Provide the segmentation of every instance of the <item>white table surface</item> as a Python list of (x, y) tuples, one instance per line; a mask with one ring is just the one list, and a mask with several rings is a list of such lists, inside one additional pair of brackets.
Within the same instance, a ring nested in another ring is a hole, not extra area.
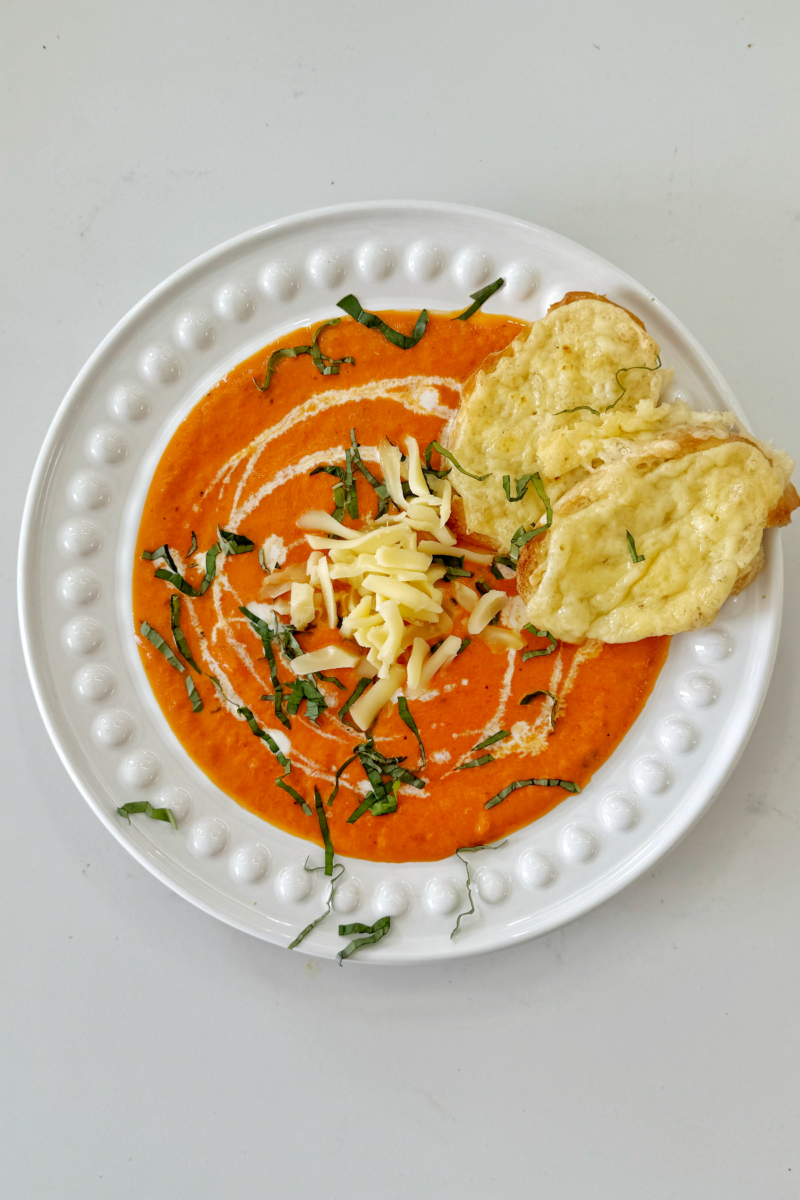
[(777, 667), (759, 725), (733, 777), (703, 821), (657, 869), (600, 909), (552, 936), (483, 958), (419, 968), (340, 967), (258, 942), (207, 917), (158, 883), (111, 839), (72, 786), (47, 737), (29, 688), (18, 640), (13, 561), (23, 499), (39, 446), (65, 389), (98, 341), (145, 292), (197, 253), (277, 216), (348, 200), (413, 197), (464, 202), (525, 217), (583, 242), (636, 276), (681, 317), (726, 373), (758, 432), (800, 454), (796, 359), (800, 262), (800, 9), (790, 0), (656, 4), (650, 0), (528, 2), (231, 0), (6, 0), (0, 15), (2, 190), (0, 213), (4, 469), (0, 478), (7, 551), (2, 593), (4, 776), (0, 864), (0, 1194), (11, 1199), (327, 1197), (337, 1200), (528, 1196), (591, 1200), (764, 1200), (800, 1196), (798, 675), (800, 531), (783, 531), (788, 597)]

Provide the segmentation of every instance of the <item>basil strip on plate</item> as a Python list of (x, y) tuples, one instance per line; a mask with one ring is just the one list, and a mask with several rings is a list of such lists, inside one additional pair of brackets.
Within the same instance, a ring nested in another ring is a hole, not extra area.
[(581, 790), (579, 786), (573, 782), (559, 779), (551, 779), (536, 779), (520, 780), (509, 784), (487, 802), (484, 807), (490, 809), (501, 802), (515, 790), (529, 786), (560, 787), (571, 793), (579, 793)]
[(184, 658), (195, 671), (202, 673), (192, 656), (188, 643), (180, 625), (181, 604), (180, 595), (171, 595), (170, 600), (170, 620), (172, 632), (177, 648)]
[(432, 441), (426, 448), (424, 454), (426, 465), (430, 465), (432, 451), (436, 451), (441, 456), (449, 460), (459, 472), (477, 481), (484, 481), (490, 477), (491, 472), (484, 475), (473, 474), (462, 467), (453, 455), (436, 441)]
[[(336, 865), (339, 869), (339, 873), (332, 876), (331, 883), (326, 902), (326, 910), (318, 917), (307, 925), (295, 939), (289, 944), (288, 949), (294, 949), (301, 943), (310, 932), (330, 914), (336, 885), (345, 872), (345, 865), (341, 863)], [(317, 870), (321, 868), (308, 868), (306, 865), (305, 870)]]
[(117, 813), (127, 818), (130, 825), (130, 816), (134, 814), (143, 813), (151, 819), (168, 822), (176, 829), (178, 828), (175, 816), (171, 808), (154, 808), (149, 801), (137, 801), (128, 803), (117, 808)]
[(331, 839), (328, 825), (323, 806), (322, 798), (316, 785), (314, 791), (314, 798), (315, 806), (322, 838), (325, 849), (325, 875), (331, 877), (333, 869), (334, 847)]
[(341, 966), (344, 959), (348, 958), (361, 947), (378, 942), (390, 931), (391, 919), (388, 915), (376, 921), (371, 927), (360, 923), (339, 926), (339, 936), (349, 936), (355, 933), (370, 935), (355, 938), (336, 956)]
[(166, 561), (169, 567), (173, 571), (178, 571), (169, 549), (166, 543), (154, 551), (150, 551), (144, 550), (141, 555), (142, 560), (155, 561), (160, 559)]
[(644, 561), (645, 556), (641, 554), (638, 554), (633, 536), (629, 531), (626, 531), (627, 541), (629, 550), (633, 563), (637, 564)]
[(428, 320), (428, 311), (423, 309), (417, 319), (412, 335), (405, 335), (394, 329), (381, 319), (377, 314), (366, 312), (353, 294), (349, 294), (337, 302), (337, 306), (359, 323), (380, 333), (392, 344), (404, 350), (412, 349), (420, 340), (425, 332)]
[(458, 915), (455, 926), (451, 932), (450, 936), (452, 940), (458, 931), (463, 918), (474, 914), (475, 908), (471, 888), (471, 878), (468, 862), (460, 856), (465, 853), (474, 853), (486, 850), (497, 850), (506, 844), (507, 838), (503, 842), (496, 844), (487, 844), (474, 847), (462, 847), (455, 852), (455, 856), (463, 863), (466, 869), (466, 880), (467, 896), (470, 908), (464, 912)]
[(538, 630), (532, 623), (527, 623), (521, 628), (537, 637), (545, 637), (549, 640), (549, 645), (540, 649), (523, 652), (523, 663), (533, 657), (546, 656), (554, 652), (557, 646), (557, 641), (549, 631), (545, 630)]
[(510, 736), (510, 731), (505, 730), (501, 730), (480, 742), (472, 748), (474, 753), (486, 748)]
[(475, 293), (470, 294), (471, 298), (474, 302), (470, 307), (453, 319), (465, 321), (477, 312), (486, 301), (496, 292), (504, 286), (505, 280), (501, 277), (486, 286)]
[(140, 628), (140, 633), (153, 644), (156, 649), (160, 651), (170, 665), (181, 673), (185, 672), (185, 667), (179, 661), (170, 647), (163, 637), (145, 621), (143, 621)]
[(426, 767), (426, 756), (425, 749), (418, 728), (409, 708), (405, 696), (398, 696), (398, 711), (401, 718), (413, 734), (417, 741), (419, 748), (421, 763), (421, 767)]

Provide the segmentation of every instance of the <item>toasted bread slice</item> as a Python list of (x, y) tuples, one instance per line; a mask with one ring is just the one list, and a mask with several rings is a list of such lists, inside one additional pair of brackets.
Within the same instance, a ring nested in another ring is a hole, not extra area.
[[(710, 624), (727, 596), (752, 582), (763, 562), (761, 543), (764, 528), (784, 522), (798, 503), (797, 493), (756, 442), (743, 435), (708, 436), (708, 432), (690, 427), (673, 431), (668, 439), (634, 448), (624, 456), (599, 468), (563, 495), (553, 507), (552, 527), (523, 547), (518, 560), (517, 583), (533, 623), (565, 641), (576, 642), (588, 637), (608, 642), (628, 642), (651, 636), (677, 633)], [(642, 562), (635, 562), (626, 534), (630, 533)]]
[(586, 419), (597, 422), (587, 408), (601, 413), (614, 405), (611, 436), (621, 433), (619, 417), (646, 400), (654, 412), (663, 388), (672, 372), (659, 367), (659, 348), (636, 317), (602, 297), (576, 293), (577, 299), (566, 299), (512, 342), (505, 350), (490, 357), (465, 385), (461, 405), (446, 435), (446, 444), (465, 469), (476, 475), (491, 475), (484, 483), (453, 471), (450, 479), (461, 498), (464, 521), (472, 536), (479, 535), (505, 551), (519, 525), (536, 521), (545, 510), (532, 487), (520, 502), (508, 501), (503, 490), (503, 477), (508, 474), (513, 494), (517, 480), (536, 471), (547, 477), (548, 493), (552, 500), (585, 475), (587, 468), (579, 453), (561, 448), (558, 471), (547, 471), (540, 458), (541, 441)]

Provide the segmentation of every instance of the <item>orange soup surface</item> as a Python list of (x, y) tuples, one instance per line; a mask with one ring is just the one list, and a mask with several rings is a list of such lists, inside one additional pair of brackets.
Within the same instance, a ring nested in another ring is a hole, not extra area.
[[(133, 586), (134, 625), (144, 668), (166, 719), (187, 752), (212, 780), (239, 803), (285, 831), (321, 843), (313, 789), (326, 800), (334, 789), (335, 773), (365, 736), (339, 719), (337, 711), (360, 681), (353, 668), (326, 672), (343, 684), (318, 683), (328, 706), (313, 723), (303, 703), (288, 732), (276, 719), (269, 669), (260, 640), (240, 608), (257, 604), (266, 569), (307, 561), (310, 548), (295, 521), (310, 508), (334, 512), (333, 476), (311, 472), (322, 464), (343, 466), (352, 428), (368, 469), (382, 478), (376, 447), (383, 436), (402, 448), (411, 434), (422, 448), (441, 437), (446, 421), (459, 402), (461, 385), (490, 353), (503, 349), (524, 327), (510, 318), (478, 314), (466, 322), (432, 314), (425, 335), (413, 349), (403, 350), (348, 317), (319, 338), (326, 356), (355, 358), (335, 375), (321, 375), (309, 356), (280, 359), (267, 391), (257, 390), (275, 347), (310, 344), (314, 329), (300, 329), (236, 367), (197, 404), (170, 440), (152, 480), (139, 530)], [(569, 795), (562, 787), (524, 786), (487, 811), (486, 802), (516, 780), (561, 779), (583, 786), (610, 755), (641, 711), (668, 653), (668, 637), (622, 645), (564, 645), (523, 661), (523, 652), (491, 646), (479, 635), (446, 667), (435, 675), (425, 696), (409, 703), (428, 759), (421, 768), (418, 744), (393, 701), (384, 706), (370, 732), (381, 755), (397, 758), (424, 781), (423, 789), (400, 785), (396, 812), (347, 821), (370, 788), (358, 758), (341, 773), (338, 795), (325, 812), (336, 853), (380, 861), (436, 860), (462, 847), (494, 842), (541, 816)], [(218, 540), (220, 528), (252, 540), (253, 552), (217, 555), (215, 580), (199, 598), (181, 594), (170, 581), (154, 575), (166, 562), (141, 559), (142, 552), (169, 545), (176, 568), (196, 590), (205, 576), (205, 552)], [(197, 669), (180, 673), (139, 630), (145, 621), (176, 651), (169, 601), (180, 595), (180, 625)], [(517, 629), (527, 620), (513, 578), (497, 581), (486, 566), (467, 565), (470, 588), (480, 581), (513, 597), (499, 622)], [(256, 735), (237, 708), (246, 707), (292, 763), (285, 780), (306, 801), (312, 815), (275, 783), (284, 770), (264, 740)], [(343, 639), (320, 618), (296, 638), (305, 652)], [(377, 513), (377, 493), (357, 472), (359, 520), (343, 519), (358, 528)], [(452, 584), (442, 583), (454, 633), (466, 638), (468, 613), (451, 599)], [(384, 313), (387, 323), (410, 334), (416, 314)], [(289, 691), (295, 677), (274, 641), (279, 677)], [(476, 755), (472, 747), (501, 729), (510, 734)], [(547, 650), (550, 642), (522, 631), (526, 650)], [(548, 696), (519, 703), (536, 690), (558, 696), (554, 728)], [(203, 709), (194, 712), (185, 677), (194, 681)], [(489, 753), (492, 761), (460, 771), (460, 765)]]

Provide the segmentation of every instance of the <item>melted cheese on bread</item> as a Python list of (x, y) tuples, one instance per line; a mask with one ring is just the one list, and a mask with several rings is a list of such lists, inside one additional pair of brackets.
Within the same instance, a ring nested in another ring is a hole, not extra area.
[[(464, 468), (476, 475), (491, 474), (483, 483), (453, 471), (450, 478), (463, 503), (463, 518), (470, 533), (482, 535), (505, 551), (520, 524), (535, 522), (545, 510), (532, 488), (519, 503), (506, 500), (501, 477), (510, 474), (512, 490), (518, 477), (540, 471), (552, 501), (586, 473), (596, 455), (596, 442), (620, 434), (633, 409), (643, 406), (639, 427), (652, 423), (660, 395), (673, 372), (659, 367), (659, 347), (634, 318), (624, 310), (602, 299), (584, 299), (553, 309), (499, 355), (491, 357), (466, 384), (463, 400), (447, 436), (447, 445)], [(601, 414), (613, 404), (613, 410), (599, 419), (578, 406), (588, 406)]]
[[(624, 642), (698, 628), (711, 622), (740, 577), (759, 556), (763, 531), (784, 490), (784, 474), (751, 442), (736, 438), (684, 453), (660, 455), (656, 445), (638, 459), (631, 456), (601, 467), (556, 502), (551, 529), (525, 546), (518, 563), (518, 585), (533, 623), (572, 643), (588, 637), (608, 642)], [(633, 562), (626, 533), (631, 533), (643, 562)]]

